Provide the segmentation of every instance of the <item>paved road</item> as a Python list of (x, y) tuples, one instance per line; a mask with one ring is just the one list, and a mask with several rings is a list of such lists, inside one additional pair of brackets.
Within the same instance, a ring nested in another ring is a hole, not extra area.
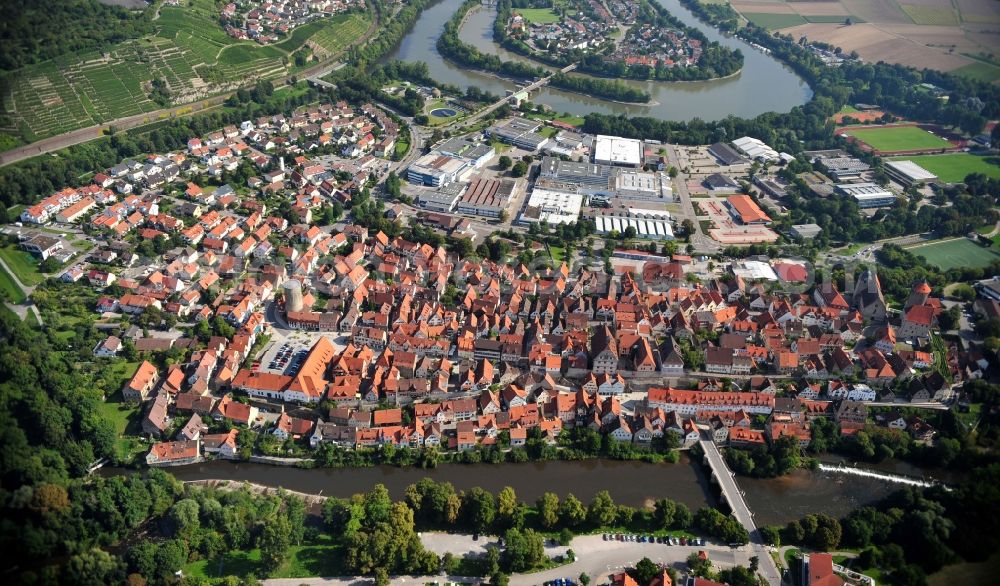
[[(546, 553), (551, 556), (564, 555), (567, 549), (572, 549), (577, 556), (576, 561), (550, 570), (529, 574), (516, 574), (510, 577), (511, 586), (536, 586), (555, 579), (571, 577), (575, 579), (582, 573), (587, 573), (594, 583), (606, 582), (607, 576), (632, 566), (644, 557), (649, 557), (652, 561), (681, 570), (686, 569), (686, 559), (691, 553), (703, 550), (707, 552), (711, 561), (718, 567), (730, 567), (734, 565), (748, 565), (753, 552), (749, 547), (733, 549), (723, 545), (707, 544), (701, 547), (604, 541), (601, 535), (585, 535), (574, 538), (569, 547), (546, 547)], [(491, 543), (482, 539), (474, 543), (469, 536), (434, 533), (422, 533), (421, 538), (427, 548), (438, 553), (449, 551), (458, 557), (469, 551), (482, 552), (485, 545)], [(303, 584), (321, 586), (356, 586), (372, 584), (372, 580), (355, 577), (313, 577), (292, 579), (269, 579), (262, 582), (267, 586), (296, 586)], [(391, 582), (393, 586), (421, 585), (426, 583), (463, 582), (479, 582), (481, 578), (474, 578), (438, 575), (421, 577), (405, 576), (394, 577)]]
[(667, 156), (671, 165), (678, 169), (678, 174), (674, 182), (678, 199), (682, 209), (682, 215), (692, 220), (695, 232), (690, 236), (690, 241), (694, 246), (696, 251), (707, 254), (714, 254), (721, 250), (721, 245), (702, 231), (692, 201), (686, 182), (687, 176), (679, 170), (685, 166), (681, 163), (680, 156), (675, 145), (666, 144)]
[(14, 284), (21, 290), (25, 297), (25, 301), (20, 304), (12, 302), (7, 302), (4, 304), (23, 320), (27, 318), (27, 312), (32, 312), (35, 316), (39, 324), (45, 324), (37, 307), (31, 301), (31, 295), (36, 287), (32, 286), (27, 286), (20, 281), (17, 275), (4, 260), (0, 257), (0, 265), (10, 276)]
[[(232, 91), (188, 103), (109, 121), (47, 138), (0, 153), (0, 166), (6, 165), (80, 144), (103, 137), (106, 129), (112, 125), (120, 130), (130, 129), (163, 119), (187, 116), (217, 107), (236, 92), (235, 87)], [(276, 88), (290, 83), (292, 77), (299, 79), (306, 79), (322, 72), (328, 72), (332, 64), (336, 64), (348, 50), (359, 44), (366, 42), (376, 30), (379, 20), (376, 15), (370, 27), (359, 39), (340, 52), (314, 66), (274, 81)]]
[(700, 444), (720, 486), (724, 497), (735, 517), (749, 532), (751, 542), (750, 547), (759, 559), (759, 571), (771, 586), (779, 586), (781, 582), (781, 573), (771, 557), (769, 548), (763, 543), (753, 519), (753, 515), (745, 501), (732, 473), (728, 468), (722, 456), (714, 442), (706, 439), (701, 439)]

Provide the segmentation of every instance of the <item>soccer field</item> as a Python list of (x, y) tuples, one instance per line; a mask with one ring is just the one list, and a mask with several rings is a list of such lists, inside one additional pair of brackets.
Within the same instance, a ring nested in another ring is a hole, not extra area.
[(959, 238), (906, 248), (909, 252), (922, 257), (930, 264), (944, 270), (960, 267), (984, 268), (989, 266), (995, 261), (1000, 260), (1000, 254), (994, 250), (980, 246), (965, 238)]
[(953, 154), (905, 156), (892, 158), (895, 160), (909, 160), (935, 174), (943, 181), (952, 183), (963, 181), (968, 174), (975, 173), (982, 173), (992, 178), (1000, 179), (1000, 157), (987, 157), (963, 153), (955, 153)]
[(847, 130), (848, 135), (853, 136), (877, 150), (885, 152), (927, 149), (949, 148), (953, 146), (950, 142), (918, 127), (912, 126), (886, 126), (860, 129), (856, 128)]

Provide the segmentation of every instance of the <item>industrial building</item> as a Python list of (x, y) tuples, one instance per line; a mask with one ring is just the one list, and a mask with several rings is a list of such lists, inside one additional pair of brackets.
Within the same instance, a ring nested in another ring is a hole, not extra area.
[(594, 139), (593, 152), (593, 163), (613, 166), (632, 167), (638, 167), (642, 164), (643, 156), (643, 149), (641, 140), (599, 135)]
[(812, 239), (816, 237), (822, 232), (822, 228), (818, 225), (814, 223), (807, 224), (793, 225), (791, 229), (792, 236), (806, 240)]
[(549, 139), (537, 133), (540, 127), (539, 123), (532, 120), (520, 118), (512, 118), (506, 121), (488, 128), (488, 133), (491, 137), (519, 148), (533, 152), (543, 148), (549, 143)]
[(835, 157), (833, 158), (819, 158), (818, 162), (824, 170), (825, 174), (835, 181), (840, 182), (847, 180), (859, 178), (862, 174), (870, 170), (870, 166), (866, 163), (858, 159), (851, 157)]
[(779, 153), (758, 139), (746, 136), (732, 141), (736, 149), (751, 159), (772, 162), (780, 160)]
[(733, 263), (730, 268), (731, 272), (737, 277), (747, 280), (755, 281), (757, 280), (774, 281), (778, 281), (778, 276), (770, 265), (765, 262), (753, 260), (745, 260)]
[(614, 169), (613, 178), (614, 194), (621, 199), (647, 201), (658, 200), (673, 201), (673, 193), (668, 177), (661, 173), (652, 173), (628, 169)]
[(744, 157), (732, 147), (725, 143), (720, 142), (712, 145), (708, 148), (708, 152), (717, 159), (720, 164), (726, 166), (750, 166), (750, 161)]
[(559, 191), (573, 191), (592, 196), (600, 196), (604, 198), (617, 197), (628, 200), (657, 201), (672, 201), (673, 193), (668, 176), (661, 173), (651, 173), (629, 168), (613, 167), (609, 165), (585, 162), (566, 161), (553, 157), (542, 157), (539, 179), (539, 186)]
[(422, 157), (410, 165), (407, 171), (407, 178), (412, 183), (435, 187), (445, 186), (458, 180), (461, 175), (472, 170), (466, 161), (455, 157), (434, 153), (430, 153)]
[(858, 183), (854, 184), (840, 184), (836, 186), (837, 192), (845, 196), (852, 197), (856, 200), (860, 208), (866, 209), (891, 206), (895, 204), (897, 199), (895, 194), (874, 183)]
[(769, 224), (772, 220), (749, 196), (742, 194), (728, 196), (727, 202), (733, 216), (743, 224), (748, 225), (758, 224), (763, 225)]
[(729, 193), (736, 193), (740, 188), (740, 184), (730, 177), (719, 173), (715, 173), (710, 175), (703, 180), (703, 184), (713, 193), (718, 193), (722, 194)]
[(611, 166), (582, 162), (566, 161), (553, 157), (542, 157), (539, 177), (556, 182), (585, 193), (594, 194), (609, 194), (611, 182)]
[(510, 179), (490, 179), (479, 177), (470, 182), (468, 186), (457, 203), (457, 212), (491, 218), (498, 218), (501, 211), (507, 208), (519, 183)]
[(545, 221), (550, 225), (574, 223), (578, 219), (584, 198), (582, 194), (551, 190), (537, 187), (533, 190), (519, 219), (519, 223), (523, 225)]
[(471, 167), (477, 169), (481, 168), (489, 162), (496, 153), (492, 146), (472, 141), (462, 137), (456, 137), (447, 140), (433, 149), (439, 153), (445, 155), (463, 159), (467, 161)]
[(458, 201), (465, 189), (465, 185), (458, 183), (452, 183), (437, 190), (419, 194), (417, 201), (417, 205), (430, 211), (446, 213), (454, 210)]
[(597, 233), (604, 234), (614, 232), (623, 233), (630, 227), (635, 229), (637, 237), (647, 239), (670, 240), (674, 238), (673, 229), (669, 212), (648, 210), (636, 211), (631, 210), (626, 213), (615, 212), (594, 215), (594, 220)]
[(905, 187), (916, 186), (937, 181), (938, 177), (934, 174), (913, 162), (909, 160), (904, 160), (900, 161), (886, 161), (883, 168), (888, 176)]

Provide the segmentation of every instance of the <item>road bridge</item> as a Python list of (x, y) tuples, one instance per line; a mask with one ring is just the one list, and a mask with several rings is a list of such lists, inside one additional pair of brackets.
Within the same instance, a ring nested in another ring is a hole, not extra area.
[(746, 529), (750, 536), (750, 549), (759, 559), (759, 572), (771, 586), (781, 586), (781, 574), (771, 555), (768, 546), (764, 544), (759, 531), (753, 519), (753, 513), (749, 508), (735, 480), (734, 475), (729, 469), (722, 455), (712, 440), (703, 438), (698, 442), (704, 454), (704, 461), (710, 466), (712, 473), (711, 479), (721, 487), (721, 497), (732, 511), (732, 515)]
[[(444, 126), (438, 127), (440, 131), (450, 130), (456, 127), (472, 124), (509, 102), (509, 96), (506, 96), (493, 103), (477, 111), (469, 117), (462, 119), (458, 119)], [(513, 91), (512, 95), (521, 92), (531, 92), (542, 87), (550, 82), (551, 78), (555, 76), (559, 72), (566, 73), (575, 69), (577, 65), (574, 63), (535, 81), (527, 85), (519, 87)]]

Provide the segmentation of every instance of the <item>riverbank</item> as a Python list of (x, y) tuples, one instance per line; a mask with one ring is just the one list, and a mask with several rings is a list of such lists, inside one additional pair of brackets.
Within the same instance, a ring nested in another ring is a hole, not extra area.
[[(507, 486), (514, 488), (521, 500), (532, 502), (548, 491), (563, 496), (572, 493), (586, 503), (602, 490), (608, 490), (616, 502), (633, 507), (649, 506), (658, 498), (671, 498), (693, 509), (717, 504), (717, 488), (713, 486), (700, 465), (684, 455), (677, 464), (652, 464), (632, 461), (600, 460), (567, 461), (561, 460), (527, 463), (481, 464), (448, 463), (429, 469), (413, 467), (376, 466), (361, 468), (309, 468), (285, 467), (218, 460), (169, 469), (170, 473), (183, 482), (229, 483), (238, 487), (245, 482), (271, 490), (283, 489), (302, 495), (345, 498), (368, 491), (376, 484), (384, 484), (395, 498), (403, 498), (406, 487), (426, 477), (441, 482), (450, 482), (459, 491), (479, 487), (495, 493)], [(902, 486), (876, 478), (800, 469), (783, 477), (767, 479), (738, 477), (737, 482), (759, 525), (780, 525), (813, 513), (824, 513), (840, 518), (858, 507), (876, 503)], [(135, 473), (137, 471), (105, 467), (97, 472), (105, 476)]]
[[(592, 113), (612, 115), (645, 116), (673, 121), (718, 120), (731, 116), (751, 118), (768, 111), (786, 112), (807, 102), (813, 94), (807, 83), (783, 63), (754, 49), (747, 43), (737, 37), (726, 36), (701, 21), (675, 0), (656, 0), (687, 25), (700, 28), (709, 39), (744, 52), (744, 63), (741, 72), (725, 78), (710, 81), (671, 83), (627, 81), (622, 82), (652, 95), (649, 103), (627, 104), (547, 86), (532, 94), (531, 101), (546, 105), (556, 112), (582, 116)], [(388, 58), (427, 63), (431, 77), (439, 81), (464, 87), (473, 86), (501, 95), (516, 86), (504, 80), (459, 66), (444, 59), (437, 51), (435, 42), (446, 23), (463, 4), (462, 0), (443, 0), (426, 10), (421, 21)], [(521, 56), (498, 46), (493, 39), (492, 20), (489, 10), (471, 10), (460, 32), (460, 39), (483, 53), (492, 54), (503, 60), (525, 60)], [(757, 99), (762, 95), (768, 96), (768, 100)]]

